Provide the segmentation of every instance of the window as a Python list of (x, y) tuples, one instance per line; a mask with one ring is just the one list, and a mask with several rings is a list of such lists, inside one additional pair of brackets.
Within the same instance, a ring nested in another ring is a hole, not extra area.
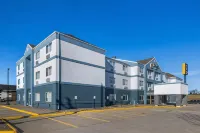
[(110, 82), (111, 84), (115, 84), (115, 78), (111, 77), (109, 77)]
[(128, 95), (123, 95), (122, 98), (122, 100), (127, 101), (128, 101)]
[(128, 80), (124, 79), (123, 80), (123, 85), (128, 85)]
[(36, 60), (40, 58), (40, 52), (39, 50), (36, 54)]
[(18, 101), (20, 101), (20, 94), (18, 94), (17, 97)]
[(47, 69), (46, 67), (46, 76), (50, 76), (52, 72), (52, 67), (48, 67)]
[(125, 65), (123, 65), (123, 71), (126, 71), (127, 70), (127, 66)]
[(145, 81), (140, 81), (140, 86), (143, 86), (144, 82)]
[(46, 92), (45, 95), (45, 102), (52, 102), (52, 93), (50, 92)]
[(18, 79), (18, 85), (20, 85), (20, 79)]
[(143, 68), (140, 68), (140, 73), (143, 73)]
[(24, 61), (23, 63), (23, 69), (24, 67)]
[(36, 79), (40, 79), (40, 71), (39, 71), (37, 72), (36, 73)]
[(148, 69), (147, 73), (148, 75), (152, 75), (152, 71), (149, 71)]
[(20, 65), (18, 65), (18, 70), (20, 70)]
[(150, 87), (153, 85), (151, 83), (147, 83), (147, 86)]
[(23, 84), (24, 82), (24, 76), (23, 78)]
[(155, 77), (158, 78), (160, 74), (159, 73), (155, 73)]
[(47, 45), (46, 48), (46, 54), (52, 51), (51, 50), (52, 43), (51, 43)]
[(114, 67), (115, 67), (115, 62), (110, 60), (110, 64)]
[(40, 101), (40, 93), (35, 93), (35, 101)]
[(139, 100), (143, 101), (144, 97), (143, 95), (140, 95)]

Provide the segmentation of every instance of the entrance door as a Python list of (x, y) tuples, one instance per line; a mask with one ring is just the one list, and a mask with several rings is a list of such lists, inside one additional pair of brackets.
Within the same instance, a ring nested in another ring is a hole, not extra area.
[(28, 106), (31, 106), (31, 93), (29, 91), (28, 96)]

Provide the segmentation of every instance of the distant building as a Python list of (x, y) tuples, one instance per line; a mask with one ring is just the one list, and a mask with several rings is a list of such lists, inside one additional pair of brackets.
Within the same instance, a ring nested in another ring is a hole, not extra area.
[(7, 86), (9, 85), (0, 84), (0, 101), (6, 101), (9, 96), (9, 100), (12, 101), (16, 101), (16, 85), (11, 85)]

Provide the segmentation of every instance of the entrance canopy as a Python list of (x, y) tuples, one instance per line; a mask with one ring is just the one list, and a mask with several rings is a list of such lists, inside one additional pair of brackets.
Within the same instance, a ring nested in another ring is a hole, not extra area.
[(183, 83), (163, 83), (161, 84), (155, 84), (154, 87), (154, 95), (171, 95), (175, 94), (188, 95), (188, 85)]

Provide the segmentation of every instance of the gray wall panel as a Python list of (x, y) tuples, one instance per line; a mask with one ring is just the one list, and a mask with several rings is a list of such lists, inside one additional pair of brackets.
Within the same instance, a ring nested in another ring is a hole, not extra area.
[[(35, 97), (35, 93), (40, 93), (40, 100), (39, 102), (35, 101), (34, 100), (33, 105), (34, 107), (43, 108), (47, 108), (55, 110), (57, 109), (58, 102), (57, 97), (57, 88), (58, 84), (56, 83), (52, 84), (49, 84), (40, 86), (34, 87), (34, 95)], [(52, 92), (52, 102), (45, 102), (45, 92)]]
[[(19, 104), (24, 105), (23, 97), (24, 93), (24, 89), (18, 89), (16, 90), (17, 94), (17, 99), (16, 103)], [(20, 101), (18, 101), (18, 94), (20, 94)]]
[[(77, 108), (92, 108), (94, 107), (94, 103), (93, 96), (96, 96), (95, 103), (95, 107), (99, 107), (104, 106), (104, 98), (103, 100), (104, 94), (104, 87), (92, 86), (75, 85), (69, 84), (61, 84), (61, 109), (68, 109)], [(77, 100), (74, 99), (75, 96), (77, 96)]]

